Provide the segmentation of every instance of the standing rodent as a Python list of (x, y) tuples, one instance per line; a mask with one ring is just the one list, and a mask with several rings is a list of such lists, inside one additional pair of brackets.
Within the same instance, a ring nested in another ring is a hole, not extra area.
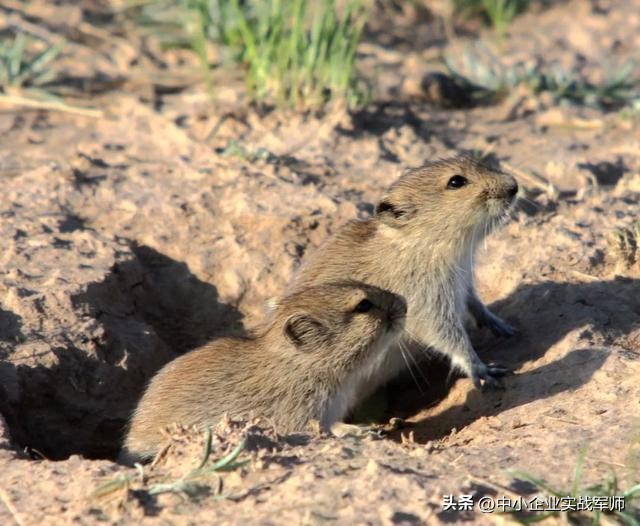
[(355, 401), (355, 387), (360, 384), (359, 378), (401, 334), (405, 322), (406, 302), (402, 297), (373, 286), (344, 281), (306, 288), (285, 298), (278, 303), (268, 322), (248, 337), (220, 339), (179, 357), (165, 366), (152, 380), (133, 415), (120, 460), (128, 463), (156, 455), (163, 440), (162, 429), (173, 423), (205, 427), (212, 425), (225, 413), (235, 416), (252, 414), (269, 418), (283, 431), (302, 429), (314, 418), (324, 429), (343, 418)]
[[(471, 378), (476, 386), (497, 384), (495, 377), (507, 373), (505, 368), (487, 366), (479, 358), (473, 348), (463, 324), (467, 313), (471, 313), (479, 325), (487, 325), (496, 335), (509, 336), (514, 332), (512, 327), (490, 312), (477, 296), (474, 285), (473, 262), (475, 250), (480, 241), (506, 217), (515, 200), (518, 186), (514, 178), (467, 156), (458, 156), (406, 171), (388, 190), (378, 203), (373, 218), (348, 222), (305, 260), (289, 287), (289, 292), (347, 277), (389, 290), (405, 297), (408, 305), (406, 332), (410, 339), (449, 357), (453, 366)], [(363, 384), (360, 395), (364, 396), (405, 368), (403, 353), (387, 350), (379, 366)]]

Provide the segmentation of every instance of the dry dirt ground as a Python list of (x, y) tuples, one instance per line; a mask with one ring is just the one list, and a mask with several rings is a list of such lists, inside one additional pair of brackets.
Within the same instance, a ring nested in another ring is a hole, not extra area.
[[(333, 110), (321, 116), (261, 111), (247, 104), (241, 83), (217, 84), (215, 104), (185, 80), (194, 61), (186, 54), (161, 52), (152, 40), (137, 36), (128, 22), (105, 15), (99, 2), (18, 4), (19, 11), (3, 10), (0, 24), (10, 15), (71, 39), (62, 67), (65, 77), (92, 90), (91, 104), (104, 112), (100, 118), (3, 106), (0, 115), (0, 230), (3, 243), (0, 261), (0, 525), (114, 524), (333, 523), (343, 524), (502, 523), (509, 515), (443, 509), (443, 495), (530, 497), (537, 489), (509, 470), (524, 470), (568, 492), (580, 452), (585, 450), (583, 485), (601, 482), (615, 472), (623, 489), (640, 482), (640, 230), (636, 219), (640, 195), (640, 118), (637, 114), (557, 104), (550, 98), (518, 94), (499, 105), (445, 110), (422, 101), (418, 82), (441, 52), (457, 53), (468, 39), (480, 36), (509, 62), (531, 57), (597, 78), (606, 66), (632, 57), (640, 47), (640, 8), (637, 1), (559, 2), (519, 17), (498, 45), (489, 31), (461, 31), (467, 38), (447, 45), (439, 21), (407, 8), (377, 30), (373, 24), (363, 47), (362, 63), (376, 79), (375, 102), (360, 112)], [(309, 433), (281, 437), (265, 423), (226, 422), (214, 431), (208, 466), (243, 443), (237, 465), (225, 473), (189, 474), (202, 458), (204, 437), (178, 429), (164, 458), (140, 471), (113, 462), (125, 422), (148, 378), (165, 362), (209, 339), (242, 331), (261, 315), (265, 300), (279, 294), (302, 257), (347, 219), (370, 214), (373, 202), (404, 168), (456, 151), (488, 151), (519, 177), (528, 199), (504, 228), (490, 237), (478, 256), (478, 278), (481, 296), (519, 331), (506, 341), (477, 330), (471, 334), (481, 357), (513, 367), (501, 391), (478, 392), (467, 379), (450, 378), (446, 364), (433, 360), (377, 396), (381, 423), (401, 417), (381, 433), (352, 433), (340, 438)]]

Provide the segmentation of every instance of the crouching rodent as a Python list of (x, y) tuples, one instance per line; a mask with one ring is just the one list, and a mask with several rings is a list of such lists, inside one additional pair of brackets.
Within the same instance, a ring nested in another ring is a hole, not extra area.
[(344, 281), (305, 288), (280, 300), (265, 325), (257, 329), (249, 337), (220, 339), (179, 357), (165, 366), (151, 381), (132, 417), (120, 460), (127, 463), (151, 457), (158, 452), (163, 440), (162, 429), (173, 423), (205, 427), (214, 424), (225, 412), (232, 416), (252, 415), (268, 417), (283, 431), (302, 429), (312, 420), (318, 420), (323, 428), (328, 428), (335, 422), (342, 419), (355, 402), (356, 390), (362, 376), (378, 366), (377, 362), (391, 343), (398, 340), (405, 323), (406, 303), (402, 297), (373, 286)]

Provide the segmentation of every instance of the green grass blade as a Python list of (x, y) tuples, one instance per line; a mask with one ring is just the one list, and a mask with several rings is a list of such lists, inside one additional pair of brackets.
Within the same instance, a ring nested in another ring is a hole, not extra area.
[(578, 491), (580, 486), (586, 455), (586, 448), (583, 448), (579, 453), (578, 460), (575, 468), (571, 491), (571, 497), (578, 497)]
[(620, 511), (615, 511), (614, 515), (620, 518), (622, 522), (625, 526), (640, 526), (640, 521), (635, 517), (629, 513)]
[(25, 33), (17, 33), (10, 51), (8, 69), (10, 78), (16, 78), (20, 75), (23, 63), (23, 58), (26, 41)]
[(39, 55), (31, 62), (30, 66), (30, 70), (35, 73), (41, 71), (60, 54), (63, 49), (66, 45), (66, 40), (61, 40), (43, 52)]
[(623, 492), (623, 497), (631, 499), (635, 499), (638, 496), (640, 496), (640, 484), (638, 484)]
[(205, 445), (202, 458), (196, 469), (200, 469), (205, 466), (211, 454), (212, 446), (212, 433), (210, 428), (207, 428), (206, 432), (205, 441)]
[(210, 468), (215, 471), (223, 470), (235, 461), (240, 454), (244, 449), (246, 445), (246, 440), (243, 439), (231, 452), (215, 463)]
[[(558, 513), (555, 511), (549, 511), (538, 514), (536, 514), (529, 516), (517, 516), (516, 520), (524, 524), (532, 524), (544, 521), (545, 520), (556, 515)], [(510, 514), (515, 515), (514, 512), (509, 512)]]
[(63, 48), (66, 44), (66, 41), (60, 41), (41, 53), (30, 62), (22, 67), (19, 75), (15, 80), (16, 85), (35, 85), (34, 79), (37, 79), (40, 73), (47, 72), (44, 68), (57, 58)]
[(357, 46), (361, 39), (365, 19), (362, 0), (324, 0), (318, 3), (305, 0), (170, 0), (146, 3), (144, 10), (150, 20), (162, 20), (168, 29), (175, 18), (175, 5), (191, 13), (191, 18), (198, 14), (200, 21), (197, 32), (192, 29), (190, 47), (203, 61), (207, 40), (213, 40), (224, 49), (224, 56), (230, 56), (246, 67), (247, 86), (254, 100), (269, 100), (303, 109), (324, 104), (327, 98), (349, 98), (358, 91), (355, 63)]

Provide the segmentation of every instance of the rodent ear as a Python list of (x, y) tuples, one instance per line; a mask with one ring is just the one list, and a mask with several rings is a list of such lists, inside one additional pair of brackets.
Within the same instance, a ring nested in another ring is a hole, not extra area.
[(416, 212), (409, 206), (404, 205), (400, 207), (392, 203), (388, 198), (385, 198), (377, 204), (375, 211), (375, 216), (388, 226), (397, 227), (404, 225), (414, 214)]
[(304, 314), (298, 314), (290, 316), (286, 321), (284, 327), (284, 334), (289, 341), (296, 346), (299, 346), (318, 341), (323, 339), (327, 332), (327, 327), (311, 316)]

